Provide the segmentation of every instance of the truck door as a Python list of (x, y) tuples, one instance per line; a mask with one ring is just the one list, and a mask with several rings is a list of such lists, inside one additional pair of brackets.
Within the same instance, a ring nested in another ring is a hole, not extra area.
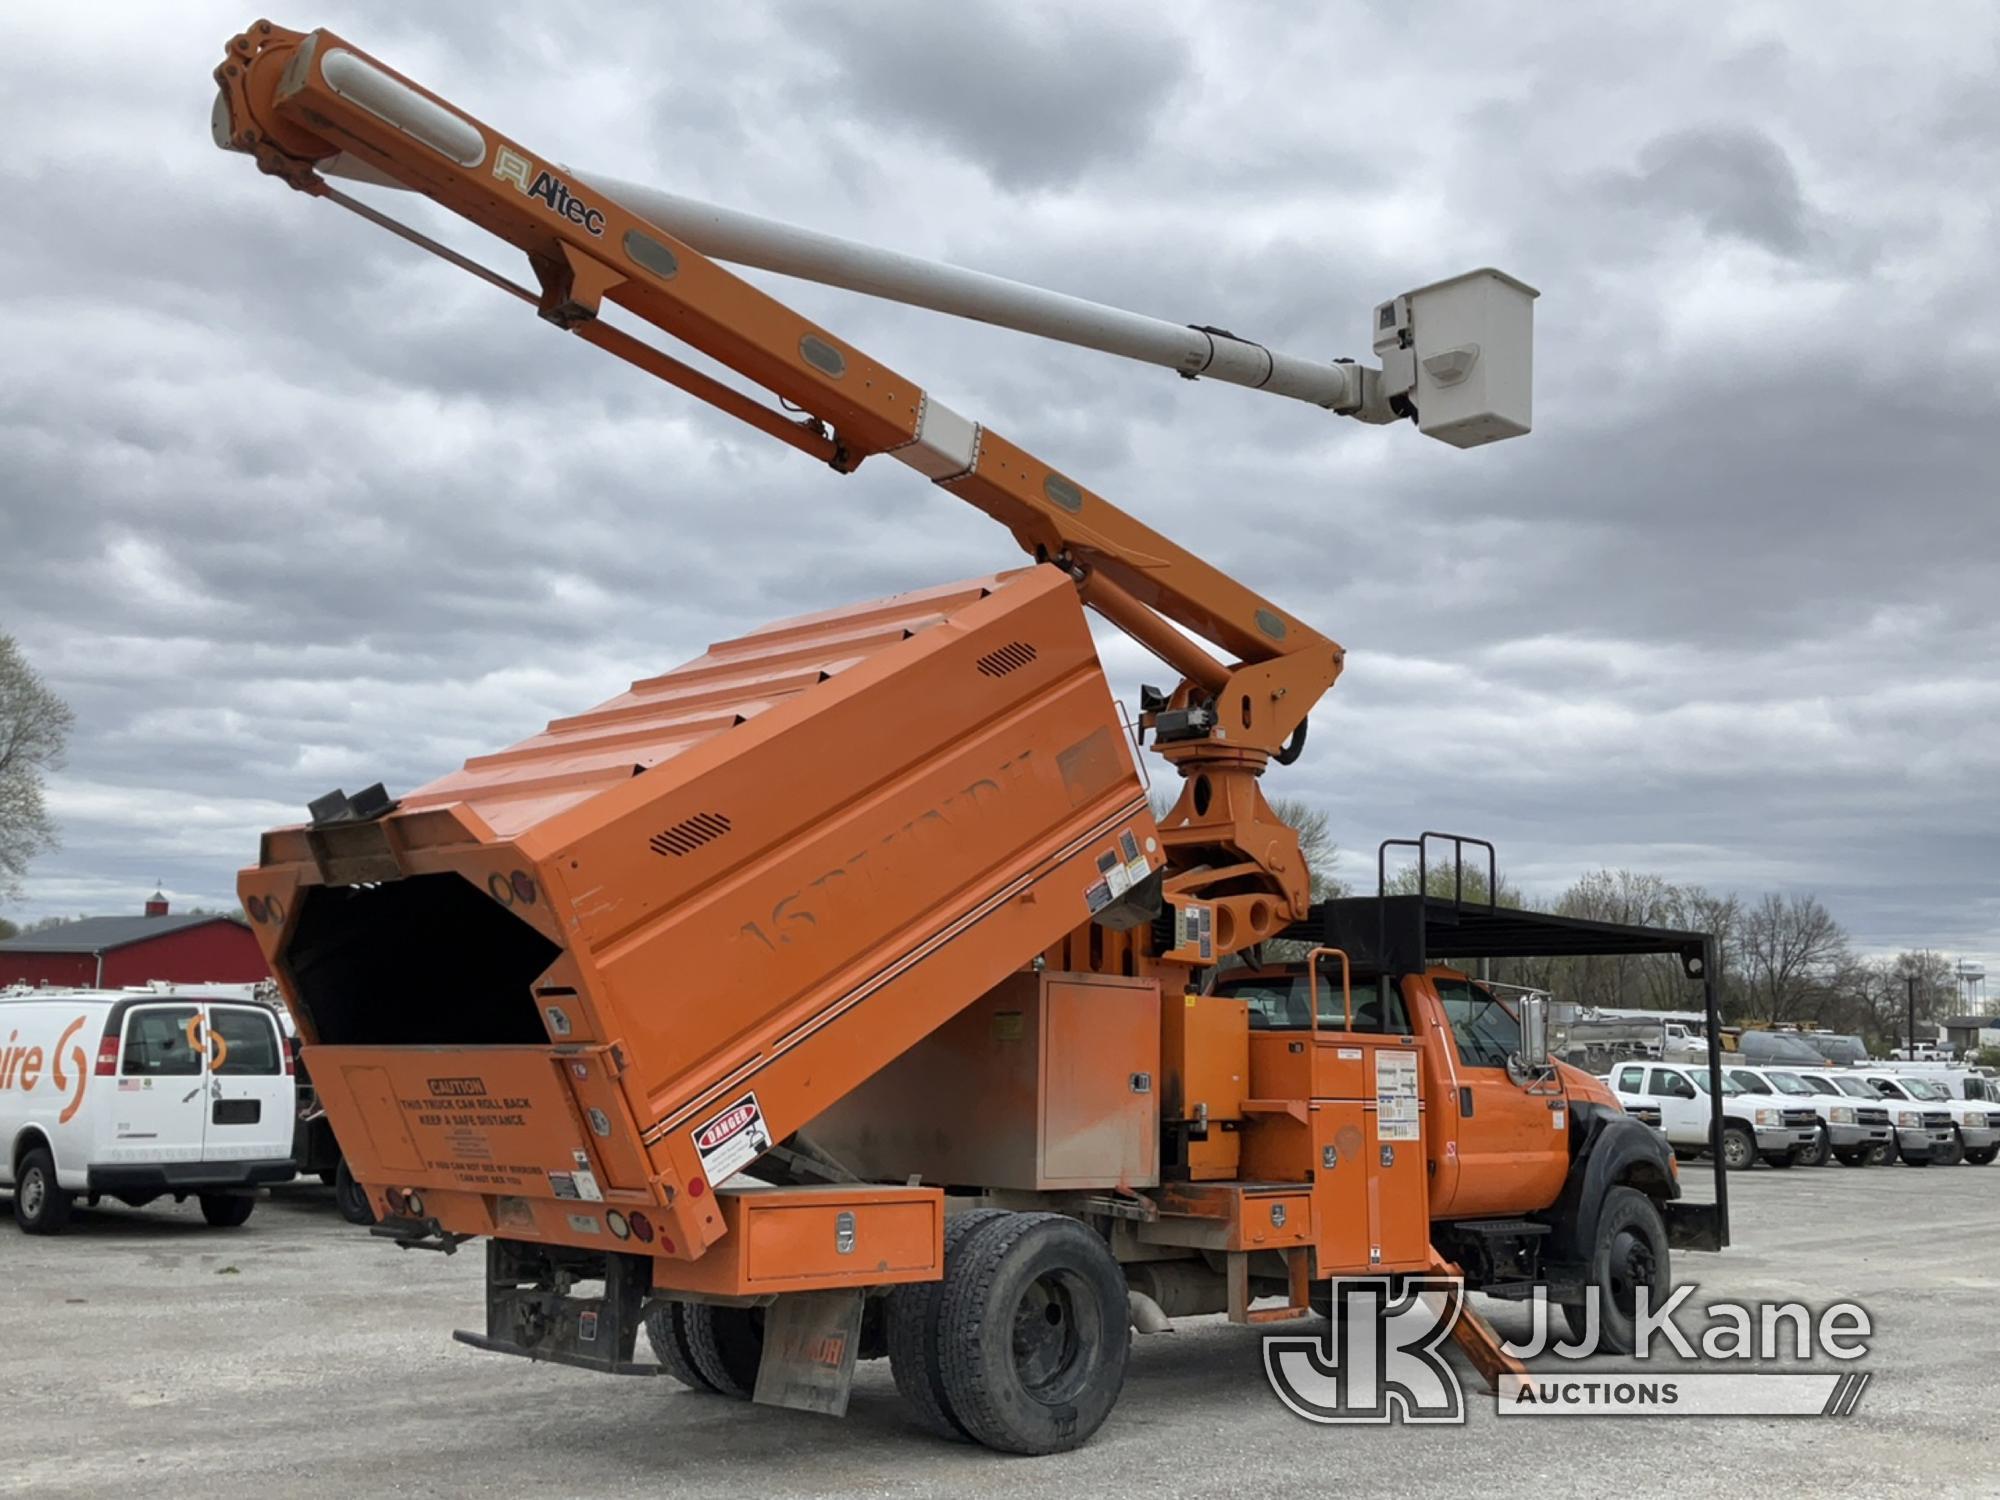
[(1433, 1217), (1517, 1214), (1546, 1207), (1559, 1196), (1569, 1166), (1568, 1102), (1559, 1082), (1547, 1079), (1537, 1086), (1515, 1080), (1506, 1066), (1521, 1044), (1516, 1016), (1486, 988), (1469, 979), (1440, 974), (1411, 985), (1412, 991), (1425, 989), (1438, 1039), (1446, 1092), (1443, 1109), (1433, 1110), (1441, 1155), (1456, 1162), (1455, 1180), (1442, 1161), (1435, 1181), (1441, 1186)]
[(111, 1122), (110, 1138), (102, 1154), (106, 1163), (129, 1164), (196, 1162), (202, 1159), (206, 1097), (200, 1006), (190, 1002), (135, 1005), (125, 1015), (116, 1090), (104, 1106)]
[(1708, 1142), (1710, 1121), (1705, 1101), (1685, 1074), (1675, 1069), (1656, 1067), (1650, 1069), (1649, 1093), (1661, 1104), (1662, 1124), (1672, 1144), (1690, 1146), (1704, 1145)]
[(263, 1007), (210, 1002), (204, 1006), (205, 1050), (208, 1065), (207, 1106), (204, 1112), (204, 1158), (210, 1160), (283, 1160), (291, 1157), (295, 1082), (285, 1069), (285, 1049), (274, 1016)]

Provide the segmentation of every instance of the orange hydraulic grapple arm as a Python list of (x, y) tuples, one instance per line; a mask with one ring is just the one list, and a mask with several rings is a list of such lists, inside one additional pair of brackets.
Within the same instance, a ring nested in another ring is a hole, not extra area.
[[(217, 73), (216, 139), (303, 192), (332, 199), (534, 303), (542, 317), (846, 473), (871, 454), (888, 453), (1001, 522), (1032, 557), (1068, 570), (1085, 602), (1183, 674), (1169, 698), (1147, 705), (1144, 722), (1185, 781), (1178, 804), (1160, 826), (1168, 857), (1167, 898), (1177, 909), (1177, 945), (1159, 959), (1203, 963), (1267, 937), (1306, 912), (1309, 880), (1295, 834), (1273, 814), (1257, 783), (1270, 758), (1288, 763), (1302, 746), (1308, 713), (1342, 671), (1342, 648), (1248, 588), (1008, 440), (928, 397), (923, 389), (539, 155), (484, 125), (324, 29), (300, 34), (261, 20), (231, 41)], [(525, 253), (540, 291), (519, 287), (334, 190), (326, 175), (384, 181), (424, 194)], [(608, 299), (812, 415), (798, 422), (599, 320)], [(1225, 653), (1212, 655), (1176, 625)]]

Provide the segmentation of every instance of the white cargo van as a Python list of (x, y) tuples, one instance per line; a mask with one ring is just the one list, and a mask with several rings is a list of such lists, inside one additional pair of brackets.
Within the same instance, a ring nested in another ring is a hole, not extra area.
[(250, 1216), (257, 1185), (291, 1179), (296, 1085), (275, 1016), (263, 1005), (158, 987), (142, 991), (52, 990), (0, 995), (0, 1189), (12, 1189), (16, 1221), (27, 1233), (52, 1233), (66, 1224), (75, 1198), (113, 1198), (138, 1207), (170, 1194), (177, 1202), (194, 1195), (210, 1225), (239, 1226)]

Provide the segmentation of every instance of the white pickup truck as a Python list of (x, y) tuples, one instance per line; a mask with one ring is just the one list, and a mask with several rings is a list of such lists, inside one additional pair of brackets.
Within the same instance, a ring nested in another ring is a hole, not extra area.
[(1854, 1166), (1890, 1160), (1892, 1131), (1889, 1103), (1850, 1097), (1817, 1072), (1733, 1063), (1724, 1069), (1724, 1075), (1752, 1095), (1765, 1096), (1786, 1105), (1810, 1105), (1819, 1115), (1820, 1133), (1814, 1149), (1800, 1158), (1801, 1165), (1825, 1165), (1830, 1158)]
[[(1954, 1098), (1946, 1088), (1930, 1079), (1885, 1071), (1859, 1070), (1859, 1076), (1883, 1095), (1898, 1128), (1899, 1151), (1913, 1165), (1954, 1165), (1961, 1160), (1976, 1165), (1990, 1164), (2000, 1152), (2000, 1110), (1985, 1102)], [(1906, 1129), (1930, 1142), (1929, 1150), (1903, 1144)], [(1951, 1126), (1949, 1139), (1938, 1140), (1937, 1128), (1942, 1122)]]
[[(1722, 1083), (1723, 1128), (1722, 1163), (1731, 1170), (1747, 1170), (1760, 1157), (1773, 1166), (1788, 1167), (1808, 1157), (1821, 1141), (1819, 1112), (1804, 1103), (1783, 1103), (1748, 1094), (1724, 1072)], [(1690, 1156), (1708, 1148), (1711, 1117), (1707, 1068), (1659, 1062), (1621, 1064), (1612, 1071), (1611, 1086), (1622, 1106), (1654, 1105), (1660, 1110), (1662, 1127), (1677, 1155)]]

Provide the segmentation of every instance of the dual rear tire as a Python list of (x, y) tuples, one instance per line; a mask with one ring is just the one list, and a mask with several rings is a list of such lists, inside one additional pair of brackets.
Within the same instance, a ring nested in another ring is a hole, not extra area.
[[(887, 1344), (893, 1379), (922, 1424), (940, 1437), (971, 1440), (1000, 1451), (1037, 1455), (1068, 1451), (1089, 1439), (1107, 1418), (1121, 1391), (1131, 1339), (1126, 1279), (1101, 1235), (1063, 1215), (976, 1209), (948, 1219), (945, 1234), (945, 1276), (939, 1281), (901, 1286), (886, 1301)], [(648, 1339), (663, 1369), (690, 1388), (746, 1400), (753, 1395), (762, 1354), (763, 1310), (671, 1301), (652, 1310), (645, 1322)]]
[(1035, 1455), (1068, 1451), (1088, 1440), (1106, 1420), (1121, 1392), (1131, 1339), (1126, 1278), (1100, 1235), (1077, 1221), (1057, 1214), (977, 1212), (963, 1216), (948, 1244), (944, 1279), (890, 1307), (890, 1357), (898, 1385), (931, 1430), (966, 1437), (998, 1451)]

